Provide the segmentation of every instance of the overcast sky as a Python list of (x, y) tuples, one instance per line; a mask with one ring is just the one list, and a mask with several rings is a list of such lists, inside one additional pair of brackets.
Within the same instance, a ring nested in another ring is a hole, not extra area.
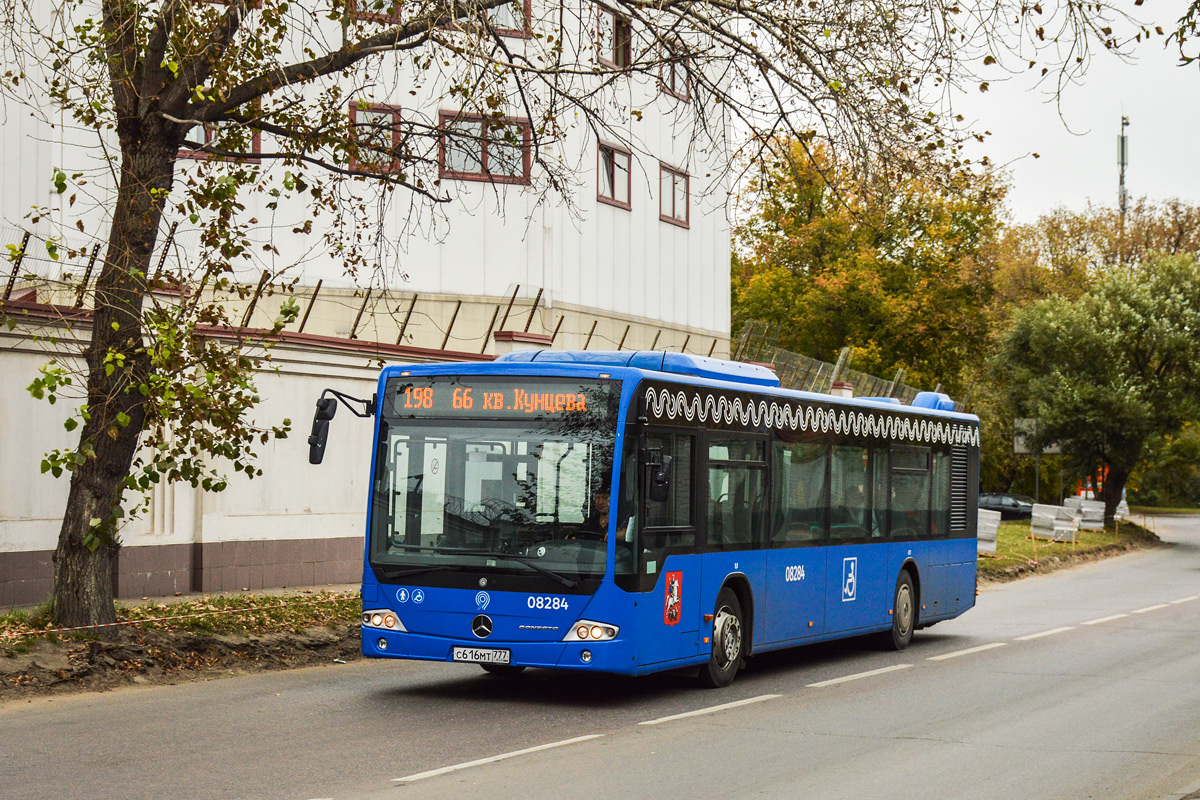
[[(1034, 77), (1022, 75), (1003, 82), (992, 81), (988, 93), (968, 95), (957, 102), (956, 109), (994, 135), (976, 149), (976, 157), (986, 153), (997, 164), (1007, 164), (1010, 180), (1009, 209), (1014, 220), (1025, 223), (1060, 205), (1079, 211), (1089, 202), (1115, 206), (1118, 192), (1117, 139), (1122, 114), (1129, 116), (1129, 163), (1125, 181), (1132, 199), (1144, 195), (1157, 201), (1175, 197), (1200, 205), (1200, 66), (1178, 67), (1178, 47), (1164, 44), (1161, 37), (1137, 48), (1135, 61), (1128, 64), (1106, 53), (1097, 54), (1081, 85), (1068, 88), (1060, 109), (1034, 86)], [(1167, 27), (1181, 16), (1188, 3), (1183, 0), (1147, 0), (1139, 10), (1130, 1), (1127, 6), (1147, 21)]]

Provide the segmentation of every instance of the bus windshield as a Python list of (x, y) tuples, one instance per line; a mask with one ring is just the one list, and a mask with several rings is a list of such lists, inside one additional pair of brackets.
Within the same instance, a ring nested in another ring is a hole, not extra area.
[(539, 378), (521, 380), (441, 376), (389, 382), (380, 427), (372, 506), (370, 561), (386, 575), (396, 577), (439, 570), (504, 571), (548, 577), (569, 588), (582, 579), (603, 577), (606, 566), (609, 488), (612, 480), (616, 414), (613, 393), (606, 382)]

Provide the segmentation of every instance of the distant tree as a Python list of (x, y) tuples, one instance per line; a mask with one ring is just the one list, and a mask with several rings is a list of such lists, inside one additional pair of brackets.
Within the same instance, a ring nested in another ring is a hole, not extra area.
[(1153, 437), (1171, 437), (1200, 416), (1200, 321), (1200, 268), (1191, 256), (1159, 256), (1124, 270), (1114, 270), (1098, 279), (1087, 292), (1075, 300), (1048, 298), (1016, 311), (1011, 327), (1002, 337), (991, 361), (994, 382), (1017, 415), (1040, 420), (1034, 447), (1059, 442), (1066, 457), (1084, 466), (1091, 475), (1104, 474), (1103, 492), (1107, 520), (1112, 518), (1127, 482), (1143, 458)]
[(961, 390), (964, 366), (982, 355), (988, 324), (981, 310), (990, 300), (1002, 186), (985, 168), (977, 173), (965, 171), (907, 177), (901, 180), (863, 182), (825, 150), (811, 148), (796, 140), (779, 140), (748, 187), (752, 213), (736, 229), (732, 282), (734, 326), (753, 318), (778, 325), (780, 346), (832, 362), (844, 345), (852, 348), (854, 367), (885, 376), (905, 367), (910, 381)]
[(1200, 501), (1200, 422), (1187, 424), (1177, 435), (1154, 437), (1147, 445), (1147, 456), (1131, 476), (1129, 497), (1132, 502), (1146, 505), (1195, 507)]
[(1200, 256), (1200, 205), (1191, 205), (1177, 199), (1157, 203), (1143, 197), (1130, 205), (1123, 226), (1117, 207), (1090, 205), (1083, 212), (1059, 208), (1043, 216), (1031, 224), (1009, 226), (1004, 232), (998, 252), (995, 304), (1000, 317), (1007, 317), (1007, 310), (1050, 294), (1077, 298), (1100, 276), (1114, 268), (1140, 263), (1154, 254)]

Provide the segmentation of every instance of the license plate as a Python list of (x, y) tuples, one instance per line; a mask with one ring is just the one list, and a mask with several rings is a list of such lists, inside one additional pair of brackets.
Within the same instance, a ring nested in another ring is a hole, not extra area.
[(452, 650), (452, 660), (458, 662), (486, 663), (499, 664), (509, 664), (511, 655), (510, 650), (504, 649), (491, 649), (455, 646)]

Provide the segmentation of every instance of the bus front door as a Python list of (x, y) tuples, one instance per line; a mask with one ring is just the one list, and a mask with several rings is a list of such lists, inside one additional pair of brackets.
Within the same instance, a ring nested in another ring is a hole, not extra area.
[(695, 656), (699, 653), (698, 639), (701, 616), (700, 607), (701, 581), (701, 556), (697, 554), (672, 555), (661, 565), (645, 565), (659, 570), (658, 578), (652, 590), (637, 596), (638, 664), (656, 664)]

